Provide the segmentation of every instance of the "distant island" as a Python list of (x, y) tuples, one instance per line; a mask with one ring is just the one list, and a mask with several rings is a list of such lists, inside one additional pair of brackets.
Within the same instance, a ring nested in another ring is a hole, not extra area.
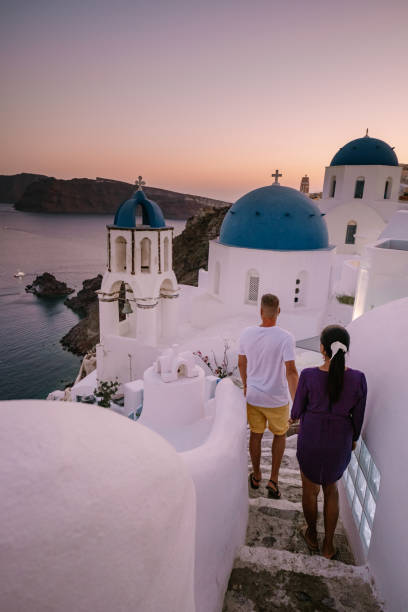
[[(14, 203), (15, 210), (30, 212), (55, 213), (96, 214), (114, 214), (121, 203), (131, 196), (135, 188), (132, 184), (105, 178), (96, 177), (96, 179), (78, 178), (67, 180), (58, 179), (41, 175), (23, 173), (9, 176), (0, 175), (0, 202)], [(162, 209), (165, 218), (184, 220), (192, 216), (203, 207), (224, 207), (230, 203), (200, 196), (180, 193), (153, 187), (144, 187), (147, 197), (157, 202)]]

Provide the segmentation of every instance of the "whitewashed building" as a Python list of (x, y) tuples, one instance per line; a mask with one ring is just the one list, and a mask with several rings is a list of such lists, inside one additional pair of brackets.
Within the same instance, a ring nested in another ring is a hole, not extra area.
[(271, 293), (279, 297), (281, 309), (280, 323), (294, 334), (298, 340), (319, 333), (331, 289), (331, 274), (335, 248), (329, 245), (327, 227), (320, 210), (308, 197), (294, 189), (278, 185), (276, 172), (274, 184), (256, 189), (241, 197), (229, 210), (221, 227), (219, 239), (210, 242), (208, 267), (207, 290), (193, 300), (192, 321), (195, 326), (204, 327), (222, 318), (243, 314), (257, 316), (262, 294)]
[[(177, 300), (179, 291), (176, 277), (172, 269), (172, 246), (173, 228), (166, 225), (161, 209), (156, 203), (148, 200), (140, 186), (130, 199), (121, 204), (116, 213), (113, 224), (107, 227), (107, 265), (99, 293), (100, 343), (97, 347), (98, 379), (111, 381), (117, 377), (121, 383), (141, 376), (144, 370), (157, 354), (157, 346), (171, 341), (177, 330)], [(137, 224), (137, 213), (141, 209), (143, 223)]]
[(381, 140), (369, 137), (367, 133), (364, 137), (353, 140), (340, 148), (325, 171), (323, 195), (320, 205), (321, 210), (326, 213), (326, 220), (329, 232), (330, 242), (336, 246), (339, 253), (362, 254), (364, 245), (375, 242), (395, 211), (402, 206), (398, 200), (400, 187), (401, 169), (398, 164), (398, 160), (393, 148)]
[(355, 304), (352, 318), (356, 318), (367, 311), (391, 301), (408, 296), (408, 210), (398, 210), (393, 216), (385, 229), (374, 244), (366, 247), (364, 255), (361, 261), (358, 278)]

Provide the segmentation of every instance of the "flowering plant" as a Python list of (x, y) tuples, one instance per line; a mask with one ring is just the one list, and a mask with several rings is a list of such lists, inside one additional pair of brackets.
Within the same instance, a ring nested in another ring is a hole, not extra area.
[(195, 355), (205, 364), (213, 375), (219, 378), (224, 378), (233, 376), (237, 370), (237, 365), (231, 366), (229, 362), (228, 352), (230, 348), (230, 343), (226, 340), (224, 342), (224, 350), (222, 359), (219, 363), (215, 355), (214, 351), (212, 351), (212, 359), (207, 355), (203, 355), (202, 351), (197, 351), (193, 353)]
[(98, 405), (104, 407), (109, 408), (111, 399), (117, 391), (119, 386), (119, 382), (117, 381), (98, 381), (98, 386), (94, 391), (94, 395), (99, 398)]

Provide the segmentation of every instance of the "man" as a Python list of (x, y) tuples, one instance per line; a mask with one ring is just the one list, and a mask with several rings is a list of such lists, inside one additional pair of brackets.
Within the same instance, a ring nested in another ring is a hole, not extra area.
[(249, 476), (250, 487), (257, 490), (262, 478), (260, 468), (262, 437), (267, 424), (269, 429), (274, 435), (272, 446), (272, 465), (271, 476), (267, 486), (269, 496), (276, 499), (281, 497), (278, 485), (280, 467), (286, 443), (286, 435), (289, 425), (288, 387), (293, 401), (298, 383), (298, 374), (295, 364), (295, 343), (292, 335), (276, 325), (277, 318), (280, 312), (279, 299), (271, 294), (264, 294), (261, 301), (261, 325), (248, 327), (242, 333), (240, 339), (238, 364), (247, 401), (247, 417), (250, 430), (249, 450), (254, 471)]

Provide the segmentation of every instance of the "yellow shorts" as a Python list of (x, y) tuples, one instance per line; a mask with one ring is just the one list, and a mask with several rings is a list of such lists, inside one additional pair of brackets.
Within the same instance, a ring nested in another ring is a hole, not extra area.
[(268, 424), (268, 428), (273, 434), (280, 435), (284, 435), (288, 431), (289, 425), (289, 403), (283, 406), (271, 408), (258, 407), (247, 403), (247, 419), (251, 432), (256, 433), (264, 433), (267, 422)]

